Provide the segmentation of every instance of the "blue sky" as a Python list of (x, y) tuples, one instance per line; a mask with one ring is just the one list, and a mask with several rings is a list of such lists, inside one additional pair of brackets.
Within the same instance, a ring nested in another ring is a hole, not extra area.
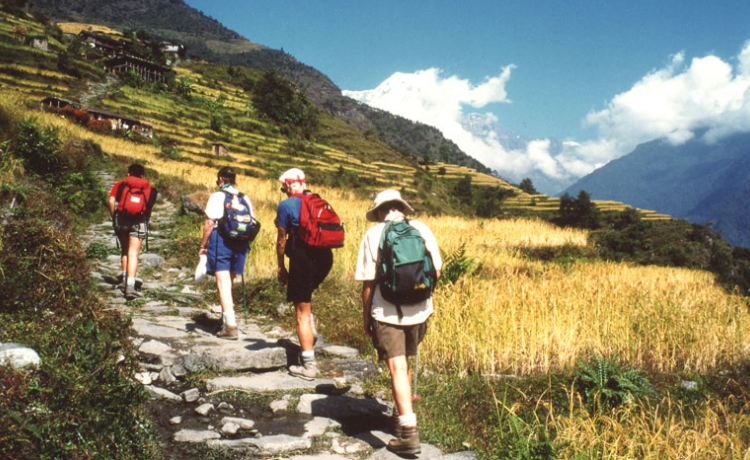
[[(471, 155), (513, 180), (527, 176), (544, 175), (562, 186), (654, 137), (667, 136), (677, 143), (702, 124), (717, 125), (726, 120), (706, 120), (705, 112), (739, 110), (746, 76), (750, 83), (750, 69), (744, 70), (741, 57), (750, 36), (750, 1), (687, 1), (664, 0), (598, 1), (585, 0), (549, 1), (410, 1), (346, 2), (337, 0), (265, 1), (241, 0), (186, 0), (186, 3), (256, 43), (288, 52), (300, 61), (325, 73), (343, 90), (368, 103), (435, 126)], [(487, 139), (474, 139), (448, 120), (469, 113), (484, 114), (490, 122), (535, 141), (517, 151), (506, 150)], [(566, 142), (562, 153), (543, 141), (551, 138)], [(742, 114), (732, 113), (733, 124), (744, 123)], [(696, 93), (703, 95), (701, 101), (694, 100)]]

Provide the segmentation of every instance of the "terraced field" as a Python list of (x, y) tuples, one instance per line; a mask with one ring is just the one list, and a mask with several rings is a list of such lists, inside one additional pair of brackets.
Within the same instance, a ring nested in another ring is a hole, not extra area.
[[(93, 101), (100, 108), (152, 123), (156, 134), (153, 156), (162, 154), (157, 144), (170, 142), (175, 145), (178, 159), (189, 164), (211, 167), (230, 165), (253, 177), (272, 177), (292, 165), (306, 170), (312, 182), (334, 183), (337, 178), (355, 178), (357, 187), (366, 194), (387, 187), (400, 189), (419, 203), (416, 183), (419, 177), (430, 177), (447, 187), (468, 175), (472, 177), (472, 184), (510, 190), (515, 194), (503, 202), (504, 208), (531, 213), (553, 213), (559, 209), (559, 199), (542, 195), (528, 195), (502, 179), (463, 166), (441, 163), (420, 166), (415, 159), (398, 153), (376, 140), (366, 139), (363, 134), (328, 114), (321, 115), (321, 133), (319, 142), (292, 140), (282, 135), (277, 127), (260, 119), (254, 111), (248, 92), (217, 77), (227, 71), (215, 65), (194, 63), (174, 69), (177, 81), (184, 78), (190, 82), (192, 92), (189, 101), (170, 94), (137, 89), (118, 83), (106, 85), (103, 72), (96, 62), (76, 61), (86, 75), (98, 78), (100, 88)], [(0, 66), (0, 93), (20, 97), (27, 107), (32, 107), (48, 95), (79, 101), (91, 86), (57, 69), (57, 51), (65, 49), (65, 45), (49, 37), (49, 51), (38, 50), (26, 44), (16, 31), (21, 27), (29, 35), (45, 35), (41, 26), (31, 21), (21, 21), (1, 13), (4, 17), (0, 24)], [(72, 23), (59, 24), (63, 32), (75, 34), (84, 29), (113, 35), (118, 33), (106, 27)], [(215, 102), (223, 98), (219, 112), (225, 122), (219, 133), (210, 129), (211, 114), (206, 102)], [(627, 206), (621, 203), (605, 201), (593, 201), (604, 212), (624, 210)], [(221, 144), (229, 151), (227, 156), (219, 157), (212, 152), (213, 144)], [(653, 211), (641, 210), (647, 220), (670, 219)], [(259, 72), (248, 71), (249, 75), (259, 78)]]

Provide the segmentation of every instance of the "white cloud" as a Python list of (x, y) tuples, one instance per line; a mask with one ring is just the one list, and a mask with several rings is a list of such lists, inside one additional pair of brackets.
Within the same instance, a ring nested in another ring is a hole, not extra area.
[[(586, 122), (597, 127), (600, 139), (585, 144), (591, 152), (596, 152), (600, 160), (610, 160), (628, 153), (640, 143), (664, 137), (677, 146), (693, 138), (698, 130), (707, 130), (705, 138), (709, 141), (738, 132), (750, 130), (750, 42), (747, 42), (738, 57), (738, 65), (736, 69), (718, 57), (711, 55), (693, 59), (687, 67), (683, 53), (676, 54), (669, 65), (646, 75), (627, 92), (616, 95), (604, 110), (587, 114)], [(589, 157), (582, 151), (583, 160)]]
[[(466, 107), (481, 108), (491, 103), (511, 103), (505, 88), (514, 66), (509, 64), (500, 74), (476, 85), (454, 76), (444, 77), (439, 69), (427, 69), (410, 74), (396, 73), (373, 90), (343, 93), (370, 105), (438, 128), (464, 151), (510, 180), (518, 181), (522, 178), (540, 174), (562, 187), (615, 159), (632, 151), (638, 144), (659, 138), (666, 138), (674, 144), (681, 144), (694, 137), (697, 130), (706, 130), (705, 138), (709, 141), (733, 133), (750, 130), (750, 40), (736, 58), (736, 67), (714, 55), (694, 58), (688, 63), (684, 53), (677, 53), (664, 68), (654, 70), (633, 85), (628, 91), (615, 95), (604, 109), (587, 114), (583, 122), (598, 129), (598, 139), (576, 142), (569, 140), (563, 143), (562, 151), (553, 153), (550, 140), (532, 140), (521, 150), (510, 150), (503, 147), (497, 137), (488, 131), (468, 131), (462, 124)], [(487, 121), (497, 120), (492, 114), (484, 114)]]

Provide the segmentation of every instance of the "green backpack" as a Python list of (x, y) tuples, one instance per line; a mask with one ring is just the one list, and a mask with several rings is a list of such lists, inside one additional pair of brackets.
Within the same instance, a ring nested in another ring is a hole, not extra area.
[(387, 222), (379, 246), (377, 266), (377, 278), (383, 298), (397, 307), (400, 318), (404, 316), (400, 306), (422, 302), (430, 297), (436, 281), (436, 274), (431, 256), (419, 231), (410, 225), (407, 219)]

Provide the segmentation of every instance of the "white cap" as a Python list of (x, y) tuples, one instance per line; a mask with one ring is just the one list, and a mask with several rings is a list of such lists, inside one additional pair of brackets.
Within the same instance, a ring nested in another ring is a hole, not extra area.
[(297, 182), (298, 183), (305, 183), (305, 175), (303, 171), (297, 168), (291, 168), (282, 174), (279, 178), (280, 182), (288, 184)]
[(401, 196), (399, 191), (390, 189), (380, 192), (375, 198), (373, 207), (365, 214), (368, 221), (377, 222), (377, 209), (385, 203), (396, 201), (402, 203), (404, 206), (404, 215), (412, 214), (414, 210)]

